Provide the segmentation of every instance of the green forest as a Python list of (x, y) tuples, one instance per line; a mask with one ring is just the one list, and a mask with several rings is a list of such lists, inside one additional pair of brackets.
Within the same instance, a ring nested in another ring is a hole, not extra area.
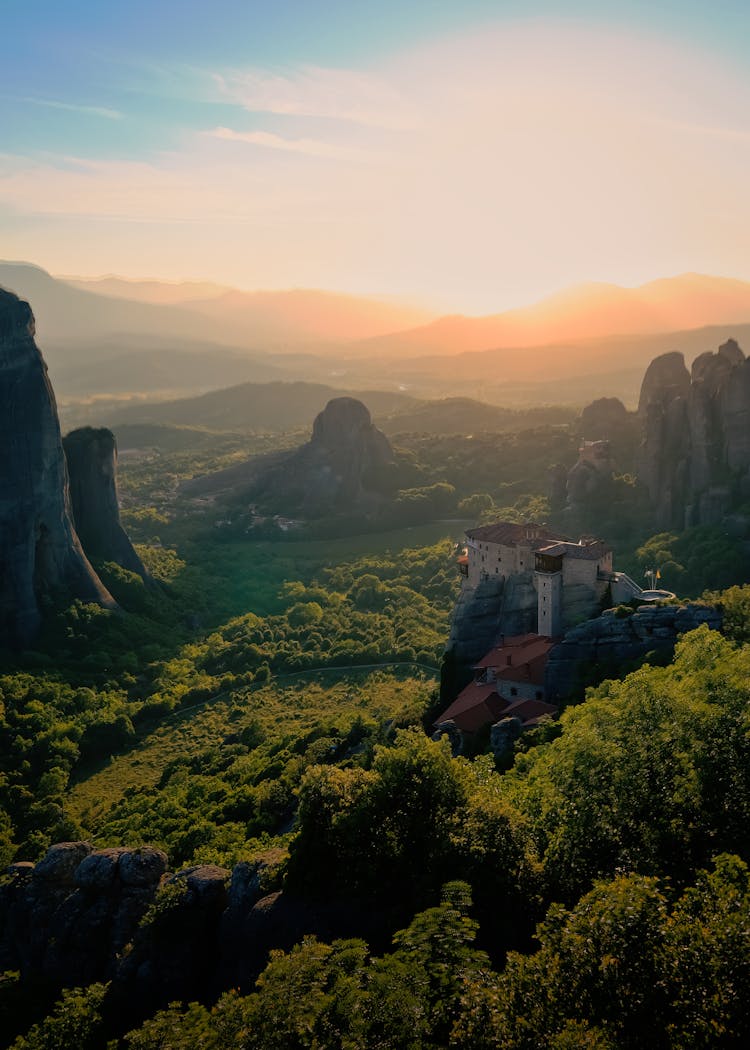
[[(31, 989), (11, 970), (0, 979), (0, 1024), (14, 1050), (235, 1048), (394, 1048), (685, 1048), (747, 1045), (750, 1023), (750, 595), (740, 541), (716, 527), (653, 534), (641, 520), (642, 497), (632, 475), (619, 475), (607, 513), (594, 502), (583, 525), (614, 544), (616, 564), (636, 575), (656, 566), (679, 599), (705, 594), (724, 614), (722, 634), (703, 628), (681, 638), (671, 664), (644, 667), (571, 698), (561, 717), (524, 734), (501, 769), (489, 752), (454, 759), (447, 741), (430, 739), (449, 621), (460, 583), (455, 561), (465, 528), (480, 520), (549, 520), (549, 466), (576, 460), (575, 427), (557, 423), (472, 436), (413, 433), (394, 436), (403, 480), (393, 517), (373, 533), (360, 521), (324, 520), (284, 532), (272, 520), (256, 531), (221, 503), (200, 506), (180, 494), (181, 481), (249, 455), (291, 446), (299, 437), (153, 428), (134, 437), (140, 454), (120, 460), (123, 522), (156, 583), (155, 587), (111, 562), (95, 566), (121, 607), (117, 612), (81, 603), (49, 612), (34, 651), (2, 654), (0, 665), (0, 865), (40, 860), (52, 843), (85, 839), (97, 848), (153, 846), (166, 852), (173, 873), (196, 865), (255, 866), (261, 895), (294, 901), (301, 914), (326, 918), (294, 944), (275, 945), (249, 983), (156, 1003), (124, 1005), (106, 979), (70, 989), (43, 983)], [(183, 883), (163, 884), (138, 933), (157, 955), (172, 942), (189, 906)]]

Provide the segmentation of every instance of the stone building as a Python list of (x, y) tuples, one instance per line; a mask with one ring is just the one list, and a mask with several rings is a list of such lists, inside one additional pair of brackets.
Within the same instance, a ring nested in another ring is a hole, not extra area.
[(550, 637), (559, 636), (566, 627), (597, 614), (615, 578), (612, 568), (612, 551), (605, 543), (592, 537), (582, 537), (576, 543), (545, 525), (501, 522), (468, 530), (466, 534), (466, 554), (459, 563), (467, 588), (473, 590), (486, 580), (506, 581), (512, 577), (526, 576), (536, 592), (536, 633)]

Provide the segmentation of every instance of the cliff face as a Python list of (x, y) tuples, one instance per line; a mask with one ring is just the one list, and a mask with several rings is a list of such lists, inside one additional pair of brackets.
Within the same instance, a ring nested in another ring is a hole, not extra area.
[(63, 438), (63, 446), (67, 462), (73, 515), (76, 531), (86, 554), (91, 559), (114, 562), (146, 579), (151, 579), (131, 543), (120, 522), (116, 474), (117, 450), (114, 436), (110, 430), (85, 427), (71, 432)]
[(669, 353), (656, 358), (649, 367), (643, 381), (638, 412), (641, 434), (638, 475), (648, 490), (657, 528), (680, 528), (697, 524), (718, 524), (730, 509), (750, 494), (750, 363), (734, 340), (729, 340), (715, 353), (705, 353), (696, 358), (689, 374), (681, 353)]
[(16, 647), (28, 644), (40, 625), (40, 601), (78, 598), (111, 606), (115, 604), (86, 559), (73, 525), (69, 497), (67, 472), (54, 396), (44, 360), (34, 341), (34, 319), (30, 306), (15, 295), (0, 289), (0, 485), (0, 643)]
[(315, 420), (310, 441), (293, 452), (256, 458), (211, 475), (195, 479), (183, 486), (183, 491), (188, 495), (222, 494), (267, 505), (277, 512), (312, 518), (353, 511), (374, 511), (381, 504), (389, 486), (389, 470), (394, 466), (394, 455), (388, 439), (372, 422), (369, 411), (363, 403), (352, 397), (333, 398)]
[(266, 874), (278, 865), (282, 851), (271, 851), (252, 862), (240, 862), (232, 872), (214, 865), (201, 865), (170, 874), (165, 853), (151, 847), (93, 850), (91, 845), (81, 841), (55, 844), (36, 865), (26, 862), (13, 864), (0, 887), (0, 970), (20, 970), (21, 978), (51, 991), (109, 980), (108, 1010), (130, 1028), (141, 1018), (174, 1000), (215, 998), (224, 989), (242, 987), (248, 992), (274, 946), (287, 950), (309, 933), (328, 940), (349, 933), (335, 907), (318, 909), (285, 893), (263, 891)]
[(644, 659), (650, 651), (671, 656), (678, 636), (705, 624), (714, 631), (721, 628), (721, 616), (716, 608), (694, 603), (688, 605), (640, 606), (632, 615), (618, 616), (614, 609), (607, 610), (600, 616), (582, 623), (568, 631), (562, 641), (551, 650), (545, 673), (545, 697), (553, 703), (581, 693), (584, 687), (609, 677), (622, 677), (624, 670)]
[(517, 635), (537, 630), (537, 593), (534, 587), (532, 574), (528, 572), (505, 578), (482, 580), (476, 588), (462, 587), (452, 614), (449, 640), (446, 647), (452, 654), (462, 679), (471, 678), (470, 670), (498, 641), (501, 635)]

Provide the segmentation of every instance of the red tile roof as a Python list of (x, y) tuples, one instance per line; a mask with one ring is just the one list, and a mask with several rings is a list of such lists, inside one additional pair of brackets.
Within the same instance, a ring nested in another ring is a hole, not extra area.
[[(551, 637), (530, 633), (525, 635), (506, 637), (501, 644), (492, 649), (474, 667), (483, 668), (519, 670), (526, 664), (546, 656), (555, 643)], [(502, 677), (509, 677), (503, 673)]]
[[(452, 720), (461, 731), (472, 733), (486, 725), (496, 722), (499, 718), (513, 715), (520, 718), (524, 725), (529, 720), (556, 713), (558, 709), (542, 700), (507, 700), (499, 695), (496, 682), (487, 683), (475, 681), (466, 686), (451, 705), (437, 718), (435, 724)], [(475, 666), (479, 669), (489, 668), (493, 670), (497, 679), (503, 682), (543, 686), (548, 655), (555, 643), (552, 638), (534, 634), (507, 637), (502, 645), (494, 648)]]
[(545, 716), (553, 716), (557, 714), (558, 708), (545, 701), (533, 699), (519, 699), (511, 702), (503, 712), (503, 717), (518, 717), (524, 725), (538, 720)]
[(520, 524), (505, 522), (500, 522), (470, 529), (465, 532), (468, 538), (509, 546), (515, 546), (521, 544), (529, 544), (533, 546), (542, 543), (548, 544), (552, 542), (567, 540), (569, 538), (543, 525), (538, 525), (534, 523)]
[(453, 703), (435, 720), (435, 725), (452, 719), (460, 730), (467, 732), (474, 732), (486, 725), (496, 722), (508, 705), (508, 701), (498, 695), (495, 685), (472, 682), (464, 688)]

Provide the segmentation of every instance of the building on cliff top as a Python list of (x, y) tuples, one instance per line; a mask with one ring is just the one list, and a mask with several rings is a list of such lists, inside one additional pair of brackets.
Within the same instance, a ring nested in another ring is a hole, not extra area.
[(544, 696), (545, 670), (549, 654), (555, 643), (555, 639), (535, 634), (527, 634), (503, 639), (475, 666), (475, 679), (461, 691), (456, 699), (436, 720), (436, 726), (451, 721), (462, 734), (471, 734), (501, 718), (517, 717), (524, 727), (537, 724), (542, 718), (557, 715), (557, 707), (546, 702)]
[(485, 579), (505, 580), (513, 576), (530, 574), (537, 594), (537, 633), (549, 637), (559, 636), (574, 619), (585, 619), (597, 613), (613, 580), (611, 547), (592, 537), (583, 537), (576, 542), (545, 525), (500, 522), (471, 529), (466, 532), (466, 554), (458, 563), (468, 588), (475, 588)]

